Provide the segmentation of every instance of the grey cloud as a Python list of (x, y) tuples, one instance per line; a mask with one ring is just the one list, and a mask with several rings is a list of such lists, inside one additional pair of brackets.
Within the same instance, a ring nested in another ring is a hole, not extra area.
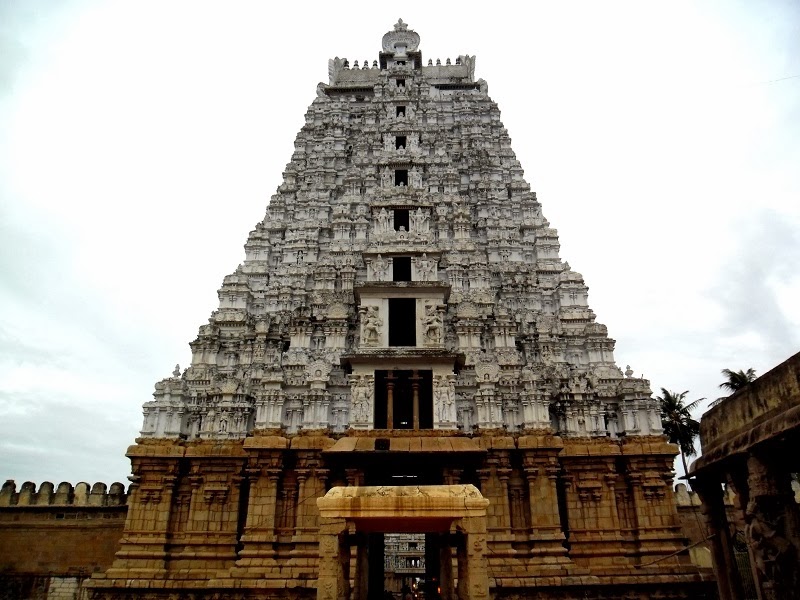
[(739, 248), (719, 274), (719, 279), (710, 291), (714, 299), (720, 305), (724, 315), (722, 334), (734, 335), (750, 332), (762, 335), (776, 362), (797, 351), (800, 340), (794, 326), (781, 309), (774, 283), (788, 283), (797, 276), (796, 265), (800, 263), (800, 234), (795, 226), (773, 211), (765, 210), (757, 214), (743, 229)]
[(84, 408), (73, 399), (65, 398), (54, 399), (35, 394), (16, 394), (12, 396), (5, 394), (0, 395), (0, 408), (5, 401), (33, 408), (30, 412), (21, 411), (4, 415), (0, 427), (0, 454), (3, 466), (0, 470), (0, 479), (15, 479), (18, 483), (29, 480), (39, 483), (43, 481), (101, 481), (124, 480), (130, 470), (128, 460), (124, 455), (127, 445), (135, 439), (138, 414), (124, 414), (124, 419), (110, 418)]

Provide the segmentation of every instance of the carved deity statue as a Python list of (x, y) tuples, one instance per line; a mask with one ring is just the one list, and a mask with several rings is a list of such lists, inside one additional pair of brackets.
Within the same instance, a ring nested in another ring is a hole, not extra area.
[(376, 345), (380, 342), (381, 335), (380, 327), (381, 329), (383, 322), (379, 315), (377, 306), (368, 306), (365, 314), (363, 326), (363, 341), (365, 345), (372, 346)]
[(367, 422), (371, 421), (372, 415), (372, 407), (374, 391), (368, 380), (364, 379), (360, 379), (351, 387), (352, 399), (352, 412), (351, 417), (354, 422)]
[(421, 207), (410, 214), (411, 230), (416, 233), (429, 233), (429, 217), (426, 211), (424, 211)]
[(415, 258), (415, 264), (418, 281), (431, 281), (435, 280), (436, 265), (436, 261), (427, 258), (427, 253), (422, 253), (424, 254), (420, 257)]
[(425, 310), (425, 314), (423, 318), (424, 333), (425, 343), (429, 345), (441, 343), (442, 325), (442, 320), (435, 305), (426, 305)]
[(410, 187), (417, 188), (422, 188), (422, 175), (420, 171), (415, 166), (410, 170), (409, 175)]
[(379, 254), (371, 261), (372, 279), (379, 281), (384, 281), (387, 276), (389, 264), (389, 261)]
[(375, 226), (375, 232), (379, 234), (389, 232), (391, 227), (389, 213), (385, 208), (381, 208), (376, 217)]
[(434, 385), (433, 393), (434, 407), (438, 422), (455, 422), (455, 385), (451, 378), (443, 376), (437, 376)]
[(390, 171), (388, 167), (384, 167), (383, 172), (382, 170), (381, 177), (382, 187), (392, 187), (392, 176)]

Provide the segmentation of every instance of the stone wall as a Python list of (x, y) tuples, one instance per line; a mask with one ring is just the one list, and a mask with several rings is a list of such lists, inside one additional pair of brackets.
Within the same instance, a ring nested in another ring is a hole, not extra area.
[(80, 592), (82, 582), (93, 573), (104, 571), (112, 564), (114, 555), (119, 548), (127, 511), (127, 496), (123, 485), (115, 482), (109, 489), (104, 483), (71, 485), (63, 482), (56, 489), (52, 483), (44, 482), (37, 490), (35, 484), (26, 481), (18, 492), (14, 481), (7, 481), (0, 491), (0, 590), (0, 599), (77, 600), (86, 597)]

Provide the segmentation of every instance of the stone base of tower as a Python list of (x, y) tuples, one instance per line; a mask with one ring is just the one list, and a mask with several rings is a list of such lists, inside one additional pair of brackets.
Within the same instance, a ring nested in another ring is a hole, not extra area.
[[(398, 431), (386, 446), (386, 432), (356, 432), (335, 438), (318, 431), (287, 437), (268, 430), (238, 441), (141, 441), (128, 450), (134, 473), (125, 532), (113, 567), (88, 581), (90, 597), (106, 599), (127, 597), (164, 598), (181, 591), (202, 599), (224, 593), (229, 598), (317, 598), (324, 527), (316, 501), (333, 488), (345, 490), (408, 481), (414, 464), (422, 485), (455, 486), (472, 484), (488, 502), (485, 511), (485, 560), (489, 594), (493, 598), (650, 598), (666, 592), (670, 598), (712, 598), (711, 574), (691, 565), (681, 535), (671, 486), (673, 447), (658, 437), (618, 439), (562, 438), (544, 430), (511, 436), (501, 431), (484, 431), (472, 436), (441, 432), (431, 435)], [(346, 598), (365, 598), (366, 540), (377, 532), (439, 532), (444, 560), (438, 570), (458, 590), (458, 556), (468, 548), (454, 513), (416, 523), (404, 513), (403, 519), (388, 514), (368, 522), (357, 519), (337, 533), (336, 556), (346, 557)], [(423, 509), (426, 501), (420, 497), (409, 501)]]

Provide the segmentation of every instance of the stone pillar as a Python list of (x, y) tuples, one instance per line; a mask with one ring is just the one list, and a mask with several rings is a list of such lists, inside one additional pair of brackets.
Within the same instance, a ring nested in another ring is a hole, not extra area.
[(798, 570), (800, 551), (799, 525), (797, 505), (793, 497), (788, 474), (773, 467), (778, 457), (766, 457), (758, 453), (750, 453), (747, 462), (748, 499), (745, 516), (747, 540), (755, 579), (760, 590), (760, 600), (781, 600), (794, 597), (800, 585), (800, 574)]
[(238, 567), (271, 567), (274, 563), (274, 544), (277, 540), (275, 532), (279, 481), (282, 473), (282, 449), (287, 444), (284, 438), (259, 441), (255, 436), (246, 442), (246, 449), (252, 452), (249, 466), (245, 472), (250, 481), (247, 518), (241, 541), (243, 547), (239, 554)]
[(565, 536), (562, 529), (558, 498), (557, 482), (561, 469), (558, 456), (563, 449), (563, 442), (560, 437), (551, 435), (522, 436), (518, 441), (518, 446), (522, 453), (523, 468), (527, 484), (530, 515), (530, 538), (532, 542), (531, 554), (555, 557), (560, 557), (557, 562), (568, 562), (564, 545)]
[(439, 585), (441, 589), (441, 598), (446, 599), (452, 598), (454, 593), (453, 568), (452, 562), (453, 558), (450, 537), (448, 533), (439, 535)]
[(106, 572), (111, 577), (128, 577), (132, 569), (141, 574), (163, 573), (166, 568), (166, 546), (175, 488), (178, 482), (179, 462), (183, 457), (185, 448), (170, 443), (158, 446), (138, 444), (129, 448), (127, 455), (131, 458), (133, 474), (124, 533), (112, 567)]
[(387, 423), (386, 428), (392, 430), (393, 426), (394, 398), (394, 381), (395, 377), (391, 371), (389, 371), (386, 378), (387, 411)]
[(341, 600), (350, 596), (349, 583), (349, 548), (345, 543), (346, 523), (345, 519), (337, 519), (327, 518), (321, 523), (319, 533), (319, 573), (317, 585), (317, 600)]
[(417, 370), (413, 370), (411, 379), (412, 385), (413, 418), (413, 430), (419, 430), (419, 399), (420, 379)]
[(684, 547), (684, 541), (678, 518), (672, 487), (671, 469), (676, 451), (675, 445), (664, 442), (652, 441), (645, 445), (634, 438), (627, 437), (621, 446), (625, 460), (627, 473), (626, 480), (634, 513), (635, 531), (640, 556), (654, 560), (661, 556), (660, 565), (684, 563), (688, 562), (688, 557), (679, 551)]
[(459, 527), (463, 529), (463, 544), (458, 547), (458, 575), (457, 596), (458, 600), (488, 600), (489, 596), (488, 568), (485, 554), (487, 546), (486, 525), (486, 517), (463, 518)]
[(368, 595), (369, 573), (368, 539), (366, 533), (358, 533), (354, 536), (356, 543), (356, 562), (354, 580), (354, 589), (353, 600), (367, 600)]
[(714, 571), (717, 582), (720, 600), (742, 600), (744, 596), (737, 573), (737, 566), (734, 559), (732, 542), (726, 518), (722, 487), (721, 483), (712, 479), (708, 481), (696, 479), (692, 486), (698, 494), (702, 503), (701, 511), (708, 531)]

